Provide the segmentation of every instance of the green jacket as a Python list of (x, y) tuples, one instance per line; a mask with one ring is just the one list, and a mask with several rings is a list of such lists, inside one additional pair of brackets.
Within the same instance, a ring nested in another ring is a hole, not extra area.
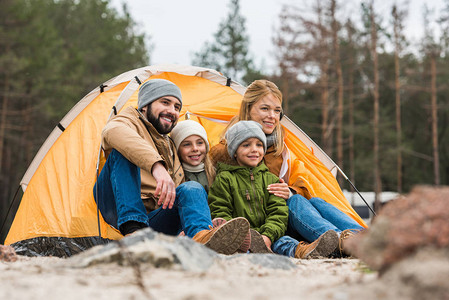
[(284, 235), (287, 227), (288, 217), (288, 208), (284, 199), (268, 193), (267, 186), (270, 184), (279, 182), (279, 178), (269, 172), (267, 166), (262, 162), (259, 166), (252, 168), (241, 166), (235, 166), (219, 163), (216, 178), (209, 191), (209, 205), (211, 212), (212, 218), (220, 217), (229, 220), (236, 217), (244, 217), (250, 222), (250, 227), (262, 234), (267, 236), (273, 242)]

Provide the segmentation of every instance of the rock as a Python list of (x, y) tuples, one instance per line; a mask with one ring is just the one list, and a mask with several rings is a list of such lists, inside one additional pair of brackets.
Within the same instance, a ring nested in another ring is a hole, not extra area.
[(375, 219), (370, 229), (348, 241), (348, 246), (352, 252), (366, 263), (372, 268), (382, 272), (388, 269), (392, 265), (397, 262), (416, 253), (420, 248), (431, 248), (440, 249), (449, 247), (449, 210), (447, 204), (449, 197), (449, 187), (440, 187), (436, 188), (424, 186), (420, 186), (413, 189), (411, 193), (407, 196), (396, 199), (384, 206)]
[(413, 255), (402, 260), (389, 268), (383, 275), (381, 279), (385, 286), (389, 288), (395, 287), (403, 295), (405, 299), (449, 299), (449, 286), (447, 283), (449, 276), (449, 249), (437, 249), (433, 248), (421, 248)]
[(226, 261), (233, 260), (237, 260), (241, 263), (244, 261), (252, 265), (270, 269), (285, 270), (291, 270), (297, 268), (294, 262), (288, 257), (280, 255), (274, 254), (235, 254), (237, 255), (225, 256), (221, 256)]
[(4, 245), (0, 245), (0, 261), (13, 262), (17, 260), (18, 258), (16, 253), (14, 249), (10, 246)]
[(375, 219), (371, 228), (349, 240), (347, 244), (351, 251), (372, 269), (379, 271), (381, 289), (387, 289), (388, 293), (396, 295), (394, 299), (449, 299), (449, 287), (447, 283), (449, 276), (449, 210), (447, 204), (449, 197), (449, 187), (431, 187), (421, 186), (413, 189), (409, 195), (396, 199), (384, 206)]
[(166, 268), (179, 267), (184, 270), (195, 271), (199, 271), (206, 270), (217, 259), (218, 254), (204, 246), (199, 244), (188, 238), (184, 237), (173, 237), (157, 233), (150, 228), (145, 228), (127, 237), (104, 246), (96, 246), (80, 254), (74, 256), (68, 259), (70, 265), (74, 267), (85, 267), (97, 264), (108, 263), (118, 263), (124, 265), (143, 263), (148, 263), (159, 268)]
[(273, 254), (254, 254), (250, 255), (249, 259), (252, 264), (256, 264), (261, 266), (265, 268), (278, 269), (287, 270), (291, 270), (296, 268), (296, 266), (289, 257)]
[(116, 241), (104, 246), (97, 246), (66, 260), (70, 267), (82, 268), (100, 264), (115, 263), (122, 265), (129, 265), (150, 264), (157, 268), (178, 268), (189, 271), (205, 271), (216, 262), (221, 261), (225, 263), (230, 259), (241, 259), (251, 265), (270, 269), (289, 270), (296, 268), (296, 265), (288, 257), (272, 254), (244, 254), (228, 256), (216, 253), (203, 245), (195, 242), (192, 239), (182, 236), (175, 237), (157, 233), (150, 228), (139, 230), (139, 231), (118, 241)]

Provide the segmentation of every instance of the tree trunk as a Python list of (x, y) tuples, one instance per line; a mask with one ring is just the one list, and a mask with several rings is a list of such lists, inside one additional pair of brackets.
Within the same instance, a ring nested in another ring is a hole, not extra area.
[(432, 53), (430, 63), (431, 61), (431, 111), (432, 133), (433, 159), (434, 165), (433, 163), (434, 171), (434, 181), (435, 185), (440, 185), (439, 159), (438, 146), (438, 127), (437, 100), (436, 76), (436, 55)]
[(323, 147), (325, 151), (328, 155), (331, 155), (330, 143), (329, 138), (330, 134), (329, 133), (329, 110), (328, 97), (329, 99), (328, 82), (327, 68), (325, 65), (321, 65), (321, 69), (323, 73), (321, 76), (321, 82), (320, 86), (322, 90), (321, 92), (322, 120), (321, 124), (322, 132), (322, 141)]
[(322, 19), (322, 14), (323, 14), (320, 2), (317, 0), (317, 4), (318, 26), (320, 31), (319, 40), (320, 49), (319, 58), (319, 62), (321, 74), (320, 79), (321, 98), (322, 114), (322, 120), (321, 124), (322, 134), (322, 142), (323, 148), (326, 153), (331, 156), (332, 152), (330, 139), (332, 138), (331, 131), (332, 131), (329, 122), (329, 78), (328, 74), (329, 68), (327, 45), (326, 39), (327, 35)]
[[(4, 147), (6, 135), (7, 117), (8, 105), (9, 97), (8, 93), (9, 87), (8, 73), (6, 73), (6, 77), (4, 82), (2, 108), (1, 112), (0, 131), (0, 174), (3, 174), (3, 159)], [(0, 176), (0, 181), (4, 180)]]
[[(343, 159), (344, 161), (343, 152), (343, 114), (344, 110), (343, 95), (343, 77), (340, 56), (340, 47), (338, 37), (338, 24), (335, 16), (336, 4), (336, 0), (332, 0), (331, 3), (332, 30), (333, 44), (334, 56), (334, 60), (337, 77), (338, 88), (337, 105), (337, 163), (342, 170), (343, 168)], [(342, 187), (343, 183), (343, 179), (341, 175), (339, 175), (338, 178), (339, 185)]]
[(379, 81), (378, 66), (377, 43), (377, 27), (375, 22), (374, 9), (374, 0), (372, 0), (370, 4), (371, 33), (371, 53), (373, 61), (373, 68), (374, 84), (373, 91), (374, 109), (373, 124), (374, 134), (373, 141), (374, 171), (374, 181), (375, 203), (375, 209), (378, 211), (381, 205), (380, 201), (381, 185), (380, 175), (379, 154)]
[[(355, 169), (354, 162), (355, 158), (354, 151), (354, 59), (355, 53), (350, 53), (348, 60), (348, 87), (349, 121), (349, 162), (350, 178), (352, 183), (355, 184)], [(348, 42), (351, 48), (353, 44), (353, 29), (348, 25)], [(354, 190), (351, 185), (352, 192), (354, 193)], [(354, 202), (354, 197), (352, 197), (352, 202)]]
[(396, 135), (397, 157), (397, 192), (402, 194), (402, 138), (401, 117), (401, 113), (400, 82), (400, 65), (399, 54), (400, 50), (399, 33), (399, 16), (396, 8), (393, 9), (394, 25), (394, 31), (395, 53), (394, 57), (395, 67), (395, 94), (396, 116)]
[(289, 113), (289, 83), (288, 78), (289, 80), (288, 74), (286, 69), (285, 68), (281, 75), (282, 77), (282, 84), (283, 102), (283, 108), (285, 114)]

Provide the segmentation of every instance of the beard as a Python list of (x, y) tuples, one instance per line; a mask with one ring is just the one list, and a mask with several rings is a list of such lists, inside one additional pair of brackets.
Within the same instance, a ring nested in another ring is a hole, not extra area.
[[(147, 112), (147, 119), (154, 127), (160, 134), (166, 134), (170, 133), (175, 126), (176, 124), (176, 119), (173, 115), (169, 114), (160, 113), (157, 117), (151, 113), (151, 108), (150, 106)], [(168, 118), (172, 120), (172, 125), (164, 124), (159, 120), (163, 117)]]

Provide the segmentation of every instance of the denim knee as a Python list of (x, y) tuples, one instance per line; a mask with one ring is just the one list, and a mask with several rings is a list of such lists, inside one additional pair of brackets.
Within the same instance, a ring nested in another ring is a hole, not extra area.
[(177, 191), (179, 190), (183, 190), (190, 191), (203, 190), (205, 191), (203, 186), (199, 183), (195, 181), (187, 181), (179, 185), (176, 189)]
[(305, 201), (308, 201), (304, 196), (298, 194), (291, 196), (287, 201), (287, 205), (288, 207), (293, 206)]
[(183, 202), (191, 200), (195, 200), (197, 201), (200, 199), (206, 199), (207, 202), (207, 194), (203, 186), (199, 183), (195, 181), (188, 181), (179, 185), (176, 189), (176, 202)]
[(314, 197), (308, 200), (312, 203), (322, 203), (320, 204), (324, 203), (328, 203), (326, 201), (318, 197)]
[(188, 181), (179, 185), (176, 189), (176, 193), (179, 194), (185, 193), (192, 194), (198, 194), (207, 198), (207, 194), (203, 186), (199, 183), (195, 181)]

